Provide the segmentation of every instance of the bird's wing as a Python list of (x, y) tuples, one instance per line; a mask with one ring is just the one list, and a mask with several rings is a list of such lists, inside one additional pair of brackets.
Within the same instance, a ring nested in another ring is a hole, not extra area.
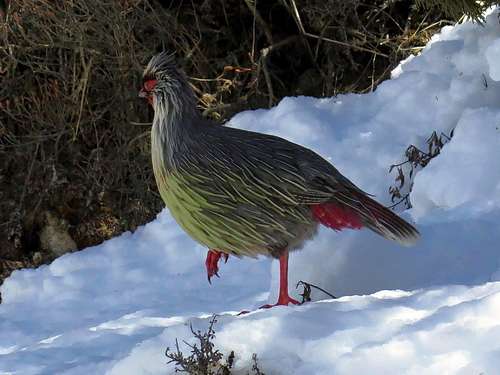
[(304, 147), (278, 137), (231, 128), (225, 128), (222, 137), (219, 131), (216, 137), (205, 136), (205, 141), (211, 143), (203, 149), (211, 151), (204, 155), (198, 155), (198, 169), (201, 174), (210, 175), (212, 183), (219, 184), (224, 190), (232, 187), (240, 192), (246, 190), (257, 196), (271, 197), (288, 205), (312, 205), (330, 201), (337, 196), (340, 198), (350, 190), (362, 192), (332, 165), (316, 153)]
[[(372, 199), (345, 177), (332, 165), (320, 156), (308, 149), (277, 137), (272, 137), (258, 134), (251, 137), (257, 137), (256, 141), (252, 138), (246, 145), (240, 144), (241, 149), (246, 150), (245, 160), (240, 164), (259, 180), (253, 186), (263, 186), (274, 195), (287, 203), (311, 206), (315, 218), (323, 224), (334, 229), (351, 228), (358, 229), (365, 226), (386, 238), (396, 241), (404, 245), (413, 245), (419, 237), (419, 233), (416, 229), (393, 212)], [(253, 143), (259, 146), (252, 147)]]
[[(309, 149), (277, 137), (234, 129), (217, 130), (214, 135), (203, 134), (204, 145), (200, 147), (199, 141), (192, 147), (197, 147), (197, 152), (186, 152), (186, 164), (190, 165), (189, 180), (185, 180), (183, 189), (197, 196), (188, 198), (194, 201), (193, 206), (199, 205), (199, 215), (207, 213), (206, 220), (219, 220), (229, 233), (235, 230), (238, 236), (248, 237), (253, 235), (255, 246), (267, 247), (272, 241), (276, 241), (276, 247), (294, 237), (298, 225), (310, 223), (311, 213), (316, 220), (334, 229), (367, 227), (387, 238), (406, 244), (414, 243), (418, 236), (418, 231), (392, 212), (370, 198), (323, 158)], [(247, 224), (241, 232), (240, 222)]]

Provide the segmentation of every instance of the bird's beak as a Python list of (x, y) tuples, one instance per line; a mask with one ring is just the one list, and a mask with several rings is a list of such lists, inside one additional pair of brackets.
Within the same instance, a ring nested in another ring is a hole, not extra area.
[(145, 88), (141, 88), (141, 90), (139, 92), (138, 97), (142, 98), (146, 98), (148, 97), (148, 93), (143, 89)]

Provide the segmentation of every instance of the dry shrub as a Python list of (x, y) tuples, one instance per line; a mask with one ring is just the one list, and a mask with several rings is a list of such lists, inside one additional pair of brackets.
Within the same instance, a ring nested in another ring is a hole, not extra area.
[[(19, 235), (36, 248), (37, 217), (40, 210), (50, 208), (69, 221), (75, 234), (79, 225), (98, 216), (118, 216), (122, 222), (118, 232), (151, 217), (160, 207), (153, 194), (147, 191), (155, 189), (149, 171), (147, 128), (132, 125), (132, 121), (147, 118), (147, 109), (135, 98), (140, 82), (140, 72), (145, 61), (158, 46), (158, 39), (150, 37), (150, 33), (160, 30), (168, 31), (169, 19), (160, 20), (150, 15), (161, 13), (143, 1), (92, 0), (88, 1), (36, 1), (18, 0), (10, 4), (7, 22), (1, 26), (2, 45), (0, 51), (3, 84), (0, 89), (1, 121), (1, 146), (0, 150), (2, 189), (8, 196), (1, 200), (0, 205), (2, 228), (20, 226), (30, 229)], [(80, 246), (99, 242), (103, 238), (94, 238)], [(155, 29), (148, 30), (148, 25), (156, 22)]]
[[(207, 330), (203, 332), (199, 330), (195, 331), (190, 324), (190, 330), (196, 343), (192, 344), (184, 341), (184, 345), (187, 346), (188, 353), (184, 353), (181, 349), (177, 338), (175, 341), (175, 352), (168, 347), (165, 352), (165, 356), (169, 359), (168, 363), (173, 363), (175, 366), (175, 373), (186, 373), (192, 375), (231, 375), (235, 360), (235, 352), (231, 351), (224, 360), (224, 354), (217, 349), (214, 342), (216, 336), (214, 326), (217, 322), (217, 316), (213, 315), (209, 322)], [(252, 367), (245, 373), (248, 375), (266, 375), (259, 369), (257, 354), (252, 354)], [(243, 373), (242, 369), (237, 373)]]
[(450, 141), (454, 134), (453, 128), (448, 135), (443, 133), (439, 134), (434, 130), (426, 141), (427, 148), (426, 152), (413, 145), (408, 146), (405, 152), (405, 158), (407, 159), (400, 163), (391, 165), (389, 169), (389, 173), (396, 171), (395, 184), (389, 187), (389, 193), (391, 196), (392, 205), (389, 207), (394, 209), (400, 205), (406, 209), (411, 208), (410, 194), (413, 187), (413, 182), (416, 172), (426, 167), (431, 160), (439, 155), (445, 144)]

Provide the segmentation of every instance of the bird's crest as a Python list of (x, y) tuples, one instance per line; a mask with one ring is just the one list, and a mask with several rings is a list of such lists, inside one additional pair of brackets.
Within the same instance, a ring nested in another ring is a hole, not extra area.
[(143, 73), (143, 84), (139, 96), (143, 97), (148, 99), (149, 103), (155, 107), (155, 113), (158, 112), (159, 116), (167, 118), (171, 121), (189, 117), (192, 118), (197, 116), (196, 105), (196, 99), (191, 87), (188, 82), (186, 77), (181, 69), (177, 68), (175, 54), (164, 51), (151, 58)]
[(152, 57), (145, 69), (143, 73), (143, 79), (146, 80), (154, 78), (160, 77), (167, 74), (171, 71), (176, 69), (175, 53), (168, 53), (167, 51), (163, 51), (158, 54)]

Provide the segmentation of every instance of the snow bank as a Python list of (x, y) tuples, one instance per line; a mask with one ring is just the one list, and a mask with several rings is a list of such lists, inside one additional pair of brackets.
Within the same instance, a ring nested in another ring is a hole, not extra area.
[[(443, 374), (494, 373), (499, 368), (500, 284), (492, 281), (500, 280), (500, 167), (500, 28), (496, 11), (490, 15), (484, 27), (469, 23), (443, 29), (418, 56), (405, 60), (375, 92), (364, 95), (345, 95), (327, 99), (300, 97), (283, 99), (274, 109), (242, 112), (231, 120), (233, 126), (276, 134), (315, 149), (360, 187), (384, 203), (390, 203), (388, 189), (396, 175), (387, 173), (389, 165), (404, 161), (404, 151), (411, 143), (425, 151), (426, 141), (433, 131), (455, 134), (439, 155), (414, 176), (414, 188), (411, 197), (414, 208), (403, 215), (416, 222), (423, 236), (415, 248), (402, 248), (366, 231), (333, 232), (325, 229), (301, 251), (291, 255), (290, 285), (304, 279), (343, 298), (312, 303), (295, 308), (277, 308), (236, 318), (233, 312), (254, 307), (276, 297), (277, 265), (268, 260), (231, 260), (221, 268), (221, 278), (208, 285), (204, 268), (205, 249), (188, 239), (165, 210), (157, 220), (137, 230), (78, 253), (66, 255), (39, 269), (14, 272), (1, 288), (4, 301), (0, 308), (0, 374), (162, 374), (174, 371), (165, 364), (164, 349), (178, 339), (189, 339), (188, 322), (202, 329), (212, 313), (222, 314), (217, 329), (217, 344), (224, 350), (235, 350), (240, 370), (247, 366), (253, 352), (258, 354), (262, 370), (267, 374)], [(315, 301), (325, 297), (318, 292), (313, 292)]]
[[(457, 286), (407, 292), (401, 291), (382, 291), (369, 296), (353, 296), (318, 302), (292, 309), (280, 308), (272, 312), (259, 311), (246, 317), (220, 316), (216, 328), (218, 332), (215, 341), (218, 347), (228, 352), (235, 350), (237, 361), (236, 374), (247, 374), (249, 360), (240, 360), (258, 352), (259, 367), (269, 375), (294, 374), (372, 374), (377, 375), (398, 374), (418, 375), (467, 374), (496, 374), (500, 365), (500, 351), (498, 313), (500, 309), (500, 283), (491, 283), (473, 288)], [(151, 374), (165, 371), (159, 349), (173, 345), (176, 337), (190, 337), (189, 327), (184, 326), (175, 330), (166, 330), (160, 335), (141, 343), (124, 359), (116, 363), (108, 373), (115, 375)], [(195, 321), (195, 328), (206, 329), (206, 322)]]

